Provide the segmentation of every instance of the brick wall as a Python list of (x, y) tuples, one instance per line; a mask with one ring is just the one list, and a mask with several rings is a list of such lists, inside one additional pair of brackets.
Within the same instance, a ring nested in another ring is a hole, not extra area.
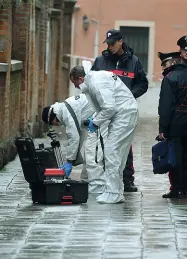
[(19, 131), (20, 117), (20, 96), (21, 78), (21, 70), (17, 71), (11, 72), (10, 77), (10, 84), (9, 103), (9, 136), (15, 136), (17, 135)]
[(0, 1), (0, 62), (9, 62), (10, 58), (11, 42), (11, 20), (12, 19), (11, 14), (11, 3), (10, 5), (9, 1), (2, 1), (4, 0)]
[[(9, 105), (5, 111), (4, 117), (7, 122), (3, 124), (4, 120), (1, 116), (2, 120), (2, 123), (0, 129), (1, 129), (0, 134), (0, 168), (1, 168), (9, 161), (15, 158), (16, 152), (14, 141), (15, 137), (19, 135), (20, 112), (20, 98), (21, 76), (21, 70), (19, 71), (11, 72), (10, 75), (9, 89), (9, 93), (7, 97), (5, 98), (1, 98), (0, 101), (1, 108), (5, 106), (6, 99), (9, 103)], [(7, 87), (7, 83), (6, 80), (7, 76), (5, 72), (4, 73), (0, 72), (0, 91), (1, 93), (5, 92), (5, 88)]]
[[(0, 124), (0, 168), (15, 156), (14, 138), (18, 135), (26, 136), (30, 135), (34, 137), (39, 136), (43, 133), (43, 123), (41, 120), (41, 114), (44, 106), (49, 105), (57, 101), (61, 101), (67, 97), (68, 93), (67, 84), (62, 84), (62, 77), (65, 83), (69, 81), (69, 75), (67, 72), (65, 78), (62, 74), (62, 62), (63, 52), (67, 50), (68, 55), (71, 44), (71, 37), (70, 37), (71, 23), (71, 17), (73, 8), (67, 13), (65, 19), (67, 27), (64, 37), (69, 39), (63, 41), (63, 31), (66, 26), (63, 26), (64, 20), (64, 0), (52, 0), (44, 1), (40, 0), (20, 1), (12, 1), (0, 0), (0, 62), (6, 62), (2, 66), (6, 68), (5, 71), (1, 71), (1, 63), (0, 66), (0, 119), (4, 122)], [(22, 64), (22, 68), (13, 69), (12, 65), (14, 61)], [(66, 4), (70, 1), (70, 6), (74, 6), (75, 0), (65, 0)], [(4, 3), (2, 8), (2, 1)]]
[(49, 40), (50, 44), (49, 44), (51, 47), (48, 54), (48, 69), (47, 73), (48, 77), (48, 90), (47, 103), (50, 104), (54, 103), (56, 101), (61, 101), (64, 99), (64, 95), (62, 93), (62, 68), (63, 46), (63, 22), (64, 24), (63, 17), (63, 4), (61, 1), (57, 1), (60, 3), (57, 5), (58, 9), (57, 10), (55, 6), (50, 10), (49, 29)]
[(27, 131), (27, 125), (29, 114), (30, 98), (28, 98), (28, 92), (30, 92), (28, 81), (28, 65), (29, 61), (28, 57), (29, 45), (29, 28), (30, 14), (30, 10), (31, 6), (29, 4), (25, 3), (18, 3), (14, 5), (13, 10), (13, 28), (12, 49), (12, 59), (19, 60), (21, 60), (23, 63), (22, 78), (21, 83), (20, 104), (20, 131), (24, 133)]
[(46, 61), (46, 49), (47, 31), (48, 11), (48, 6), (43, 4), (43, 8), (41, 12), (41, 10), (36, 10), (36, 27), (38, 31), (38, 36), (37, 41), (39, 46), (38, 65), (38, 72), (39, 70), (38, 77), (38, 86), (39, 84), (38, 91), (38, 113), (37, 111), (38, 116), (37, 119), (38, 131), (39, 135), (43, 129), (43, 124), (40, 119), (43, 107), (44, 107), (45, 103), (45, 92), (47, 89), (47, 79), (45, 71)]
[[(70, 33), (72, 30), (72, 15), (76, 1), (72, 0), (68, 1), (65, 1), (64, 10), (64, 14), (63, 33), (63, 55), (64, 53), (63, 60), (63, 71), (62, 92), (64, 97), (67, 98), (69, 95), (69, 81), (70, 63), (70, 58), (65, 55), (70, 54), (71, 54), (71, 33)], [(82, 43), (80, 45), (81, 39), (79, 42), (80, 46)]]
[[(4, 111), (6, 97), (5, 99), (6, 80), (6, 73), (0, 73), (0, 114), (1, 122), (5, 121), (4, 120)], [(3, 128), (4, 123), (1, 123), (0, 126), (0, 140), (2, 140), (3, 139), (4, 127)]]
[(2, 137), (6, 139), (7, 138), (9, 137), (9, 127), (8, 129), (9, 123), (9, 108), (8, 110), (9, 104), (9, 94), (10, 74), (10, 68), (11, 50), (11, 46), (12, 18), (12, 12), (11, 14), (12, 9), (10, 4), (6, 1), (7, 2), (3, 1), (2, 2), (0, 6), (0, 19), (1, 23), (0, 30), (0, 36), (1, 36), (0, 40), (2, 44), (1, 43), (2, 46), (0, 54), (0, 62), (7, 62), (8, 66), (8, 70), (5, 76), (6, 80), (4, 81), (3, 79), (3, 83), (1, 93), (1, 98), (3, 98), (3, 103), (4, 105), (0, 108), (1, 110), (2, 117), (4, 126), (2, 130), (1, 129), (2, 135)]
[(10, 116), (10, 112), (9, 108), (10, 104), (10, 80), (11, 58), (12, 36), (12, 7), (9, 1), (1, 1), (0, 4), (0, 63), (5, 62), (7, 63), (6, 71), (0, 70), (0, 114), (1, 118), (0, 131), (0, 167), (2, 167), (7, 161), (15, 156), (15, 151), (13, 152), (12, 148), (14, 149), (12, 136), (10, 134), (9, 122)]
[[(58, 17), (50, 15), (50, 8), (54, 7), (53, 1), (37, 1), (36, 5), (25, 3), (17, 3), (14, 8), (13, 41), (13, 45), (12, 58), (22, 60), (24, 63), (21, 92), (21, 119), (20, 130), (23, 134), (27, 134), (28, 130), (32, 136), (37, 136), (41, 135), (43, 128), (43, 124), (41, 121), (41, 113), (44, 106), (50, 103), (47, 98), (49, 83), (52, 90), (52, 102), (56, 100), (57, 98), (61, 80), (61, 65), (60, 60), (62, 56), (61, 47), (62, 42), (61, 35), (59, 31), (60, 25)], [(53, 39), (52, 45), (48, 47), (52, 54), (52, 71), (46, 71), (46, 55), (47, 33), (47, 28), (49, 20), (51, 20), (51, 24)], [(59, 1), (59, 6), (61, 13), (60, 17), (63, 17), (63, 1)], [(50, 72), (53, 78), (50, 83), (48, 79)]]

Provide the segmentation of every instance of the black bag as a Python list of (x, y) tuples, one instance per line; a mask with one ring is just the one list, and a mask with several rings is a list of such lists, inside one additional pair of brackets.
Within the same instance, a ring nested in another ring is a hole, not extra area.
[(175, 167), (176, 164), (175, 157), (174, 145), (172, 141), (165, 139), (155, 144), (152, 148), (152, 158), (153, 170), (154, 174), (164, 174), (168, 172)]

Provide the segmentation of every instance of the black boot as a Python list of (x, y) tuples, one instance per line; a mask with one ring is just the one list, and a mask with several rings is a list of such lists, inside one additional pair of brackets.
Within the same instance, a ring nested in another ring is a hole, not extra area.
[(171, 189), (171, 191), (167, 193), (162, 195), (162, 198), (176, 198), (180, 199), (185, 198), (185, 196), (183, 192), (179, 191), (172, 191)]
[(137, 192), (138, 190), (136, 186), (135, 186), (133, 182), (127, 182), (129, 183), (124, 183), (124, 192)]

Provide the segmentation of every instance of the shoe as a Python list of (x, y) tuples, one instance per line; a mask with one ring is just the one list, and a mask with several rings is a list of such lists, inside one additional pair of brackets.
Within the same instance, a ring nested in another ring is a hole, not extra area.
[(135, 183), (130, 182), (126, 184), (124, 184), (124, 192), (137, 192), (138, 190), (138, 188), (133, 184)]
[(103, 185), (95, 185), (89, 184), (88, 189), (89, 190), (89, 194), (102, 194), (104, 192), (105, 186)]
[(123, 195), (123, 194), (118, 193), (120, 194), (105, 192), (103, 193), (96, 198), (96, 201), (101, 204), (112, 204), (123, 203), (125, 200), (124, 196)]
[(162, 195), (162, 198), (176, 198), (180, 199), (185, 198), (185, 196), (183, 192), (179, 191), (171, 191), (167, 193)]

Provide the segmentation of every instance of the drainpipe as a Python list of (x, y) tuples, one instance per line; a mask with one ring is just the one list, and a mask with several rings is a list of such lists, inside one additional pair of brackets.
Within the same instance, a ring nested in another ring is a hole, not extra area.
[(99, 54), (99, 22), (100, 24), (99, 20), (93, 18), (92, 17), (91, 22), (96, 25), (95, 37), (94, 42), (94, 58), (96, 58)]

